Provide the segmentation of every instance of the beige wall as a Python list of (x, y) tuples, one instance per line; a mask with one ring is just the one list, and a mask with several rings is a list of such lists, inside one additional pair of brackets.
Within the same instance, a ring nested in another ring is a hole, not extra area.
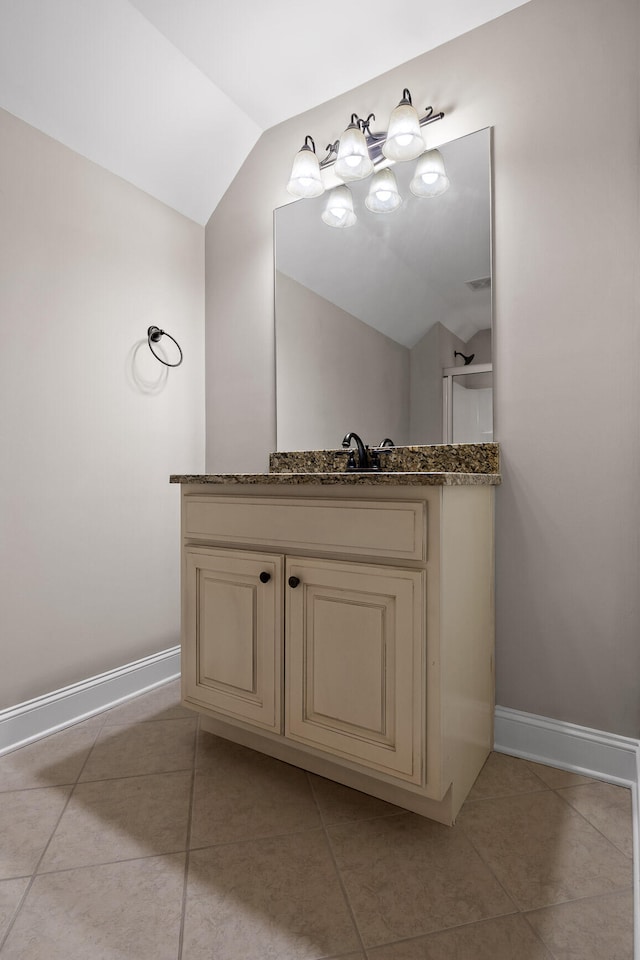
[(466, 344), (438, 321), (410, 351), (410, 435), (412, 443), (441, 443), (443, 438), (443, 389), (442, 370), (453, 365), (455, 349), (466, 352)]
[[(202, 469), (204, 458), (204, 229), (4, 112), (0, 111), (0, 611), (1, 629), (0, 708), (10, 706), (174, 645), (179, 641), (179, 488), (168, 484), (169, 473)], [(151, 323), (166, 329), (181, 342), (184, 365), (162, 376), (162, 366), (149, 355), (145, 332)]]
[(409, 442), (409, 353), (407, 349), (284, 274), (277, 273), (277, 300), (279, 308), (276, 342), (277, 362), (277, 402), (279, 414), (277, 426), (277, 446), (279, 450), (321, 449), (338, 448), (347, 431), (356, 431), (368, 445), (374, 446), (389, 436), (398, 444)]
[[(492, 359), (492, 333), (490, 329), (485, 329), (477, 332), (466, 344), (466, 348), (463, 352), (468, 356), (472, 353), (474, 356), (473, 363), (490, 363)], [(456, 363), (460, 362), (460, 358), (455, 358)]]
[(442, 370), (440, 359), (440, 344), (442, 325), (436, 322), (410, 351), (410, 441), (417, 444), (442, 442), (443, 428)]
[(272, 209), (288, 200), (284, 187), (293, 155), (308, 132), (321, 144), (331, 142), (352, 110), (384, 116), (407, 85), (417, 101), (446, 111), (446, 118), (428, 131), (432, 145), (489, 125), (494, 128), (495, 300), (496, 436), (502, 444), (504, 483), (497, 493), (497, 698), (501, 705), (637, 737), (640, 733), (639, 447), (638, 202), (638, 68), (639, 4), (634, 0), (533, 0), (515, 11), (263, 135), (223, 199), (207, 227), (207, 371), (208, 465), (216, 469), (264, 469), (275, 440), (273, 337)]

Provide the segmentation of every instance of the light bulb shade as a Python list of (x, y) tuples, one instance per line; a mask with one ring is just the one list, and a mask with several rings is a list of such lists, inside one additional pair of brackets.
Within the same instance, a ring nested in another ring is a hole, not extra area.
[(422, 198), (430, 198), (440, 196), (449, 188), (450, 182), (446, 174), (442, 155), (436, 148), (426, 152), (419, 158), (413, 178), (410, 183), (410, 189), (413, 194)]
[(384, 156), (392, 161), (408, 161), (417, 157), (425, 150), (426, 145), (422, 136), (418, 115), (410, 100), (406, 95), (409, 91), (405, 91), (405, 96), (391, 114), (387, 137), (381, 148)]
[(325, 209), (321, 216), (324, 223), (330, 226), (341, 228), (349, 227), (355, 224), (357, 219), (353, 209), (353, 202), (351, 192), (346, 185), (340, 185), (332, 190), (329, 195)]
[(373, 163), (369, 155), (367, 144), (364, 134), (357, 124), (351, 122), (340, 138), (337, 157), (334, 168), (336, 174), (344, 181), (351, 181), (361, 179), (368, 176), (373, 170)]
[(385, 168), (375, 173), (372, 179), (368, 194), (365, 200), (365, 205), (371, 212), (378, 213), (392, 212), (398, 208), (402, 202), (398, 189), (395, 175), (391, 169)]
[(319, 196), (324, 192), (324, 185), (322, 180), (318, 158), (313, 150), (305, 144), (297, 154), (294, 160), (290, 179), (287, 185), (287, 191), (292, 195), (299, 198), (311, 198)]

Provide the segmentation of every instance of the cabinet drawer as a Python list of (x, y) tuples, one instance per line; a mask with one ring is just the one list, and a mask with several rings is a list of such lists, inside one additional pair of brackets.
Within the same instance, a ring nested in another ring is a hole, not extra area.
[(362, 554), (417, 560), (426, 560), (426, 506), (423, 502), (405, 501), (335, 500), (235, 497), (190, 494), (184, 497), (183, 533), (186, 538), (238, 544), (271, 545), (283, 550), (296, 549), (329, 551), (333, 554)]

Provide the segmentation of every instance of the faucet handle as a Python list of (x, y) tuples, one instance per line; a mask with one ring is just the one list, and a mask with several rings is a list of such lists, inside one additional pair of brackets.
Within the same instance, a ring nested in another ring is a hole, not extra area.
[(367, 447), (368, 456), (369, 464), (369, 469), (375, 471), (379, 471), (381, 467), (379, 456), (379, 451), (376, 449), (371, 450)]

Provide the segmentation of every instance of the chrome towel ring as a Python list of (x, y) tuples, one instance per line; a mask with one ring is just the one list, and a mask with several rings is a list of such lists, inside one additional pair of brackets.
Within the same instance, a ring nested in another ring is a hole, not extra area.
[[(148, 328), (148, 344), (152, 353), (160, 362), (169, 367), (177, 367), (182, 363), (183, 359), (182, 349), (173, 336), (153, 325)], [(152, 344), (159, 342), (162, 336), (166, 336), (173, 341), (179, 351), (180, 357), (176, 363), (171, 363), (165, 360), (157, 354), (153, 348)]]

